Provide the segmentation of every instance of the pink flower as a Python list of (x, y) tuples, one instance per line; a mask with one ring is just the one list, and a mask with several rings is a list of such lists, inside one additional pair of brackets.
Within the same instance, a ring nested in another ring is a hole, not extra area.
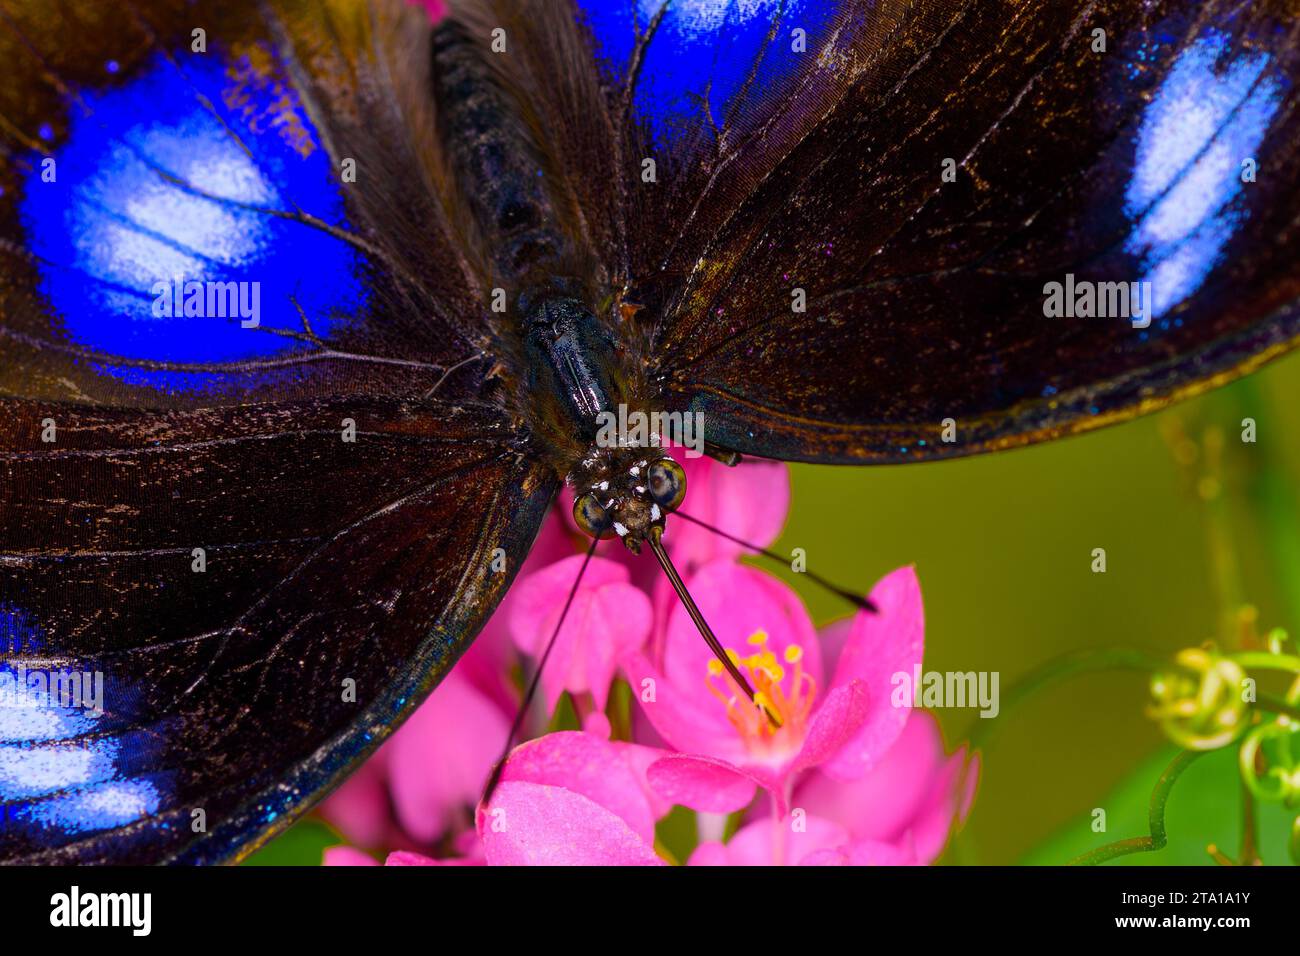
[(691, 856), (689, 866), (839, 865), (913, 865), (917, 861), (910, 853), (887, 843), (853, 842), (844, 828), (830, 820), (797, 814), (789, 820), (777, 821), (768, 819), (749, 824), (738, 831), (728, 843), (707, 842), (700, 845)]
[[(410, 843), (390, 811), (387, 788), (387, 752), (382, 747), (321, 804), (318, 812), (351, 843), (366, 847), (404, 845)], [(367, 855), (351, 847), (333, 847), (325, 851), (325, 865), (359, 865), (349, 854)], [(335, 850), (349, 852), (336, 854), (341, 859), (348, 858), (349, 862), (332, 861), (330, 855)]]
[[(672, 808), (645, 783), (645, 769), (659, 757), (661, 752), (631, 743), (610, 741), (588, 733), (558, 732), (533, 740), (513, 750), (489, 805), (480, 810), (478, 832), (463, 832), (455, 840), (456, 857), (437, 859), (408, 850), (389, 853), (385, 866), (520, 865), (658, 865), (662, 862), (654, 851), (654, 822)], [(332, 847), (325, 852), (326, 866), (378, 866), (374, 857), (349, 847)]]
[[(630, 583), (627, 567), (608, 559), (592, 557), (562, 625), (542, 675), (542, 685), (548, 713), (553, 711), (562, 692), (591, 693), (597, 710), (604, 710), (618, 660), (640, 648), (648, 635), (651, 622), (650, 598)], [(518, 583), (509, 619), (509, 629), (518, 647), (538, 662), (555, 629), (585, 558), (575, 554), (534, 573)]]
[(914, 855), (918, 863), (928, 864), (940, 856), (953, 825), (963, 823), (972, 802), (979, 775), (979, 757), (967, 758), (964, 745), (947, 756), (937, 722), (931, 714), (914, 710), (901, 735), (878, 764), (858, 781), (840, 782), (818, 771), (803, 778), (795, 792), (794, 802), (809, 814), (833, 820), (845, 827), (854, 841), (873, 841), (887, 843)]
[(747, 824), (725, 845), (712, 841), (701, 844), (690, 859), (691, 865), (909, 865), (930, 863), (940, 855), (953, 825), (963, 822), (972, 800), (978, 775), (977, 760), (968, 767), (964, 747), (947, 757), (936, 721), (929, 713), (914, 711), (896, 742), (870, 772), (858, 782), (841, 783), (815, 770), (803, 778), (795, 790), (790, 818), (778, 821), (766, 816)]
[(837, 780), (862, 778), (899, 737), (910, 711), (891, 702), (891, 677), (920, 663), (923, 650), (923, 615), (919, 585), (912, 568), (902, 568), (885, 577), (870, 594), (880, 613), (858, 612), (829, 681), (816, 632), (800, 600), (785, 584), (756, 570), (726, 562), (714, 562), (701, 569), (688, 585), (725, 649), (750, 682), (768, 713), (752, 706), (704, 644), (683, 609), (674, 610), (669, 619), (662, 672), (639, 654), (629, 660), (628, 669), (634, 688), (647, 678), (654, 680), (654, 700), (643, 705), (644, 712), (665, 741), (682, 753), (662, 758), (649, 768), (650, 784), (667, 799), (705, 812), (730, 812), (747, 805), (757, 784), (772, 792), (780, 817), (785, 815), (790, 781), (800, 772), (819, 765)]
[[(400, 850), (389, 853), (384, 861), (383, 866), (469, 866), (484, 865), (481, 850), (475, 837), (472, 848), (479, 851), (476, 855), (439, 859), (432, 858), (413, 851)], [(379, 862), (371, 855), (355, 848), (346, 846), (336, 846), (325, 849), (323, 856), (323, 866), (380, 866)], [(461, 845), (467, 841), (460, 840)]]
[(476, 805), (486, 780), (506, 738), (513, 715), (503, 711), (465, 679), (453, 672), (426, 705), (420, 708), (392, 739), (389, 751), (389, 788), (396, 812), (406, 832), (422, 845), (431, 845), (438, 837), (466, 824), (465, 810)]
[(379, 866), (378, 860), (366, 853), (353, 847), (343, 845), (326, 848), (323, 854), (323, 866)]
[(584, 732), (559, 732), (526, 743), (515, 749), (507, 762), (490, 803), (478, 811), (478, 831), (489, 865), (662, 865), (653, 848), (656, 807), (638, 770), (646, 763), (635, 744), (618, 745)]

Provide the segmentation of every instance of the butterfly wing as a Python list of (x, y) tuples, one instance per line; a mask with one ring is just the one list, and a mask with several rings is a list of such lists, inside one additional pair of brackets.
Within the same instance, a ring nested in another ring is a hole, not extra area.
[[(608, 4), (583, 1), (578, 10), (605, 81), (625, 163), (627, 262), (653, 376), (668, 407), (703, 411), (709, 440), (735, 450), (788, 459), (830, 462), (895, 462), (1010, 446), (1101, 426), (1219, 384), (1292, 347), (1300, 329), (1295, 300), (1300, 287), (1300, 164), (1296, 85), (1300, 64), (1294, 16), (1278, 3), (1193, 2), (1014, 5), (933, 0), (922, 4), (780, 0)], [(1105, 296), (1113, 318), (1087, 317)]]
[(238, 856), (288, 823), (390, 732), (451, 666), (501, 596), (530, 545), (556, 483), (518, 451), (515, 426), (488, 396), (484, 300), (441, 215), (426, 96), (428, 21), (397, 3), (184, 4), (4, 3), (0, 3), (0, 53), (11, 66), (0, 96), (0, 341), (0, 691), (12, 705), (0, 709), (0, 858), (33, 862), (216, 861)]

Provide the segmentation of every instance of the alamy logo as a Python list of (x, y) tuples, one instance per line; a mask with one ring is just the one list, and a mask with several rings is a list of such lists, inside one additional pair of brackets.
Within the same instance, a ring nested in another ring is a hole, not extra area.
[(46, 709), (51, 708), (72, 708), (84, 710), (97, 717), (104, 715), (104, 676), (102, 672), (90, 672), (30, 669), (20, 663), (14, 670), (0, 671), (0, 708)]
[(981, 718), (995, 718), (1000, 711), (999, 692), (1000, 672), (922, 672), (921, 665), (917, 663), (912, 672), (899, 671), (891, 676), (891, 703), (895, 708), (924, 707), (928, 709), (980, 707)]
[(704, 454), (704, 416), (702, 412), (645, 412), (637, 410), (629, 411), (626, 404), (620, 403), (616, 412), (603, 410), (596, 415), (597, 424), (596, 445), (602, 448), (631, 447), (661, 447), (670, 442), (684, 447), (686, 458), (698, 458)]
[(181, 274), (169, 280), (159, 280), (150, 289), (154, 297), (153, 316), (162, 318), (185, 317), (240, 318), (242, 328), (257, 328), (260, 324), (260, 281), (209, 281), (187, 280)]
[(130, 927), (134, 936), (148, 936), (151, 931), (151, 893), (81, 893), (78, 886), (73, 885), (68, 893), (56, 893), (51, 898), (50, 924), (55, 927)]
[(1114, 282), (1094, 282), (1087, 280), (1076, 281), (1071, 273), (1066, 275), (1065, 282), (1047, 282), (1043, 288), (1044, 300), (1043, 313), (1048, 318), (1128, 318), (1133, 328), (1146, 329), (1152, 322), (1153, 300), (1150, 281)]

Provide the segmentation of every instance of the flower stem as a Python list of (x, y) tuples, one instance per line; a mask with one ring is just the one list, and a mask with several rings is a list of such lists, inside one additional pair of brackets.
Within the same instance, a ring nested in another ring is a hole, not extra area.
[(1244, 668), (1279, 670), (1296, 673), (1300, 673), (1300, 656), (1279, 654), (1259, 651), (1253, 652), (1243, 652), (1226, 655)]
[[(1001, 713), (1009, 713), (1039, 690), (1054, 683), (1079, 674), (1107, 670), (1130, 670), (1150, 673), (1165, 667), (1165, 662), (1140, 651), (1124, 648), (1104, 648), (1078, 651), (1049, 660), (1012, 686), (1004, 696)], [(985, 747), (1004, 721), (976, 719), (968, 736), (972, 749)]]
[(1174, 785), (1185, 769), (1207, 752), (1184, 750), (1177, 755), (1162, 774), (1152, 792), (1149, 805), (1148, 823), (1150, 832), (1147, 836), (1131, 838), (1104, 845), (1081, 855), (1070, 861), (1070, 865), (1097, 865), (1125, 855), (1162, 850), (1167, 844), (1165, 810)]
[(1239, 861), (1240, 865), (1261, 865), (1262, 861), (1258, 849), (1258, 827), (1255, 798), (1253, 793), (1243, 780), (1241, 787), (1241, 797), (1243, 802), (1242, 843)]
[(1292, 704), (1273, 695), (1260, 693), (1254, 705), (1261, 710), (1279, 714), (1284, 714), (1300, 721), (1300, 705)]

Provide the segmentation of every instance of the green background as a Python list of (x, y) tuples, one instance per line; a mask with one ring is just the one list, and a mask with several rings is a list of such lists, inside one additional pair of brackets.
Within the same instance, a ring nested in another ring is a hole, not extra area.
[[(1231, 386), (1124, 425), (1012, 452), (930, 464), (869, 468), (792, 466), (793, 509), (777, 550), (806, 549), (809, 569), (861, 590), (900, 564), (916, 564), (926, 601), (926, 670), (1000, 672), (1003, 712), (993, 721), (977, 721), (972, 710), (937, 712), (950, 746), (977, 729), (986, 737), (980, 788), (969, 824), (945, 857), (946, 862), (1060, 862), (1101, 843), (1146, 833), (1146, 804), (1152, 785), (1174, 752), (1147, 713), (1147, 677), (1136, 671), (1086, 674), (1043, 688), (1011, 712), (1005, 699), (1022, 677), (1065, 652), (1124, 646), (1166, 658), (1176, 650), (1222, 636), (1242, 602), (1257, 607), (1259, 627), (1300, 631), (1300, 536), (1295, 507), (1300, 458), (1300, 356), (1293, 355)], [(1232, 855), (1239, 844), (1239, 794), (1231, 753), (1203, 759), (1180, 780), (1169, 806), (1170, 846), (1127, 862), (1210, 863), (1204, 846), (1213, 841)], [(294, 827), (250, 862), (316, 863), (322, 846), (335, 841), (319, 822)], [(845, 614), (844, 605), (795, 574), (785, 575), (805, 598), (820, 624)], [(1261, 849), (1266, 862), (1283, 863), (1286, 820), (1277, 808), (1265, 808)], [(1257, 443), (1241, 442), (1241, 420), (1248, 415), (1257, 421)], [(1092, 810), (1107, 810), (1108, 833), (1091, 833)], [(1092, 550), (1106, 549), (1107, 573), (1092, 573)]]

